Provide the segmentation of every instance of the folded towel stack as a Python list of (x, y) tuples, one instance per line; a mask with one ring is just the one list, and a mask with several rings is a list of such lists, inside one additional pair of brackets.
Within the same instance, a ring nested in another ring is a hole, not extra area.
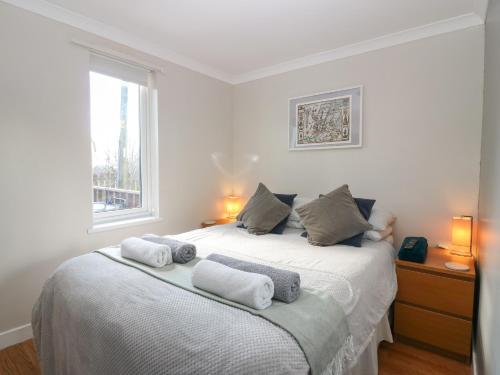
[(121, 254), (124, 258), (128, 258), (145, 264), (154, 267), (162, 267), (168, 264), (172, 263), (172, 255), (170, 247), (167, 245), (154, 243), (135, 237), (124, 239), (121, 244)]
[(274, 298), (286, 303), (290, 303), (294, 301), (299, 297), (300, 291), (300, 276), (298, 273), (286, 270), (279, 269), (264, 265), (248, 262), (214, 253), (209, 255), (206, 259), (215, 262), (217, 262), (238, 270), (265, 275), (269, 277), (273, 281), (274, 287)]
[(274, 286), (272, 280), (267, 276), (259, 274), (246, 272), (235, 269), (213, 261), (206, 260), (202, 260), (196, 264), (193, 270), (192, 277), (192, 282), (194, 286), (224, 298), (250, 307), (259, 310), (265, 309), (271, 305), (274, 292)]
[(188, 262), (192, 260), (196, 257), (196, 249), (195, 245), (188, 243), (182, 242), (171, 238), (163, 237), (153, 234), (146, 234), (142, 236), (142, 239), (148, 241), (169, 246), (171, 250), (173, 262), (183, 264)]

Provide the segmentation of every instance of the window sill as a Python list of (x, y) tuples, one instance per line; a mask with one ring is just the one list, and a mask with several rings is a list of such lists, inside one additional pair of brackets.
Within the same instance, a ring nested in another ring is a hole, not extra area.
[(163, 219), (159, 217), (147, 216), (149, 217), (144, 217), (133, 219), (129, 219), (111, 222), (99, 224), (97, 224), (87, 230), (87, 233), (90, 234), (113, 230), (140, 225), (149, 224), (163, 221)]

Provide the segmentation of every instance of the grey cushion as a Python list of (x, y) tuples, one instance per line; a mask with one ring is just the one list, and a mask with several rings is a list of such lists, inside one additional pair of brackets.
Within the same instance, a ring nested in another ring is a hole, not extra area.
[(248, 230), (249, 233), (260, 235), (268, 233), (279, 223), (291, 213), (291, 207), (280, 201), (273, 193), (268, 190), (264, 184), (259, 183), (257, 190), (244, 207), (237, 217), (237, 220), (241, 221)]
[(361, 214), (346, 184), (339, 188), (315, 200), (296, 209), (307, 231), (309, 243), (320, 246), (329, 246), (356, 235), (367, 230), (371, 229), (371, 225), (364, 218)]

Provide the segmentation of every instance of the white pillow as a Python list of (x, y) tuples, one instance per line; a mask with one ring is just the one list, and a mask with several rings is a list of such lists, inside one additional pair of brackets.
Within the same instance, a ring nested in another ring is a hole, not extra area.
[(385, 230), (371, 230), (365, 231), (364, 236), (364, 238), (374, 241), (379, 241), (386, 238), (387, 237), (391, 234), (393, 230), (392, 226), (388, 226)]
[(389, 211), (381, 209), (374, 207), (369, 218), (368, 222), (372, 225), (374, 231), (375, 230), (383, 231), (395, 221), (395, 216)]
[(300, 197), (296, 197), (294, 200), (293, 206), (292, 207), (292, 211), (288, 218), (287, 225), (289, 227), (301, 229), (304, 228), (304, 227), (300, 221), (300, 217), (296, 211), (295, 212), (295, 208), (299, 207), (308, 203), (314, 200), (314, 198)]
[(286, 226), (292, 228), (301, 229), (305, 229), (304, 225), (299, 221), (295, 221), (291, 220), (293, 221), (287, 221), (287, 222)]

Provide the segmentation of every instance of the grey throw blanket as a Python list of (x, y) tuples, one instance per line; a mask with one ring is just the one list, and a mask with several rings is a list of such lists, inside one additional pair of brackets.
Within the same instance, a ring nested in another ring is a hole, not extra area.
[(172, 258), (174, 262), (182, 264), (186, 263), (192, 260), (196, 257), (196, 249), (195, 245), (166, 237), (162, 237), (154, 234), (146, 234), (142, 236), (142, 239), (160, 244), (168, 245), (171, 249), (172, 254)]
[(233, 268), (241, 270), (246, 272), (257, 273), (269, 276), (272, 280), (274, 284), (274, 298), (283, 302), (290, 303), (296, 300), (300, 293), (300, 276), (298, 273), (286, 270), (283, 270), (268, 266), (245, 261), (219, 254), (212, 253), (206, 259), (220, 263)]
[[(93, 253), (66, 261), (45, 284), (42, 293), (33, 310), (32, 327), (44, 374), (67, 374), (80, 375), (105, 374), (110, 375), (131, 374), (301, 374), (340, 373), (343, 361), (350, 347), (350, 338), (345, 317), (340, 307), (335, 304), (321, 311), (294, 313), (289, 307), (300, 305), (303, 296), (310, 297), (303, 300), (304, 306), (314, 301), (314, 295), (303, 294), (296, 303), (288, 305), (277, 302), (263, 312), (220, 301), (217, 297), (198, 290), (189, 291), (186, 282), (190, 280), (189, 271), (197, 261), (184, 265), (172, 264), (160, 269), (154, 269), (120, 257), (118, 249), (104, 249), (101, 254)], [(291, 332), (279, 327), (276, 322), (288, 316), (291, 321)], [(301, 335), (311, 336), (311, 343), (297, 340)], [(166, 283), (165, 274), (174, 279)]]

